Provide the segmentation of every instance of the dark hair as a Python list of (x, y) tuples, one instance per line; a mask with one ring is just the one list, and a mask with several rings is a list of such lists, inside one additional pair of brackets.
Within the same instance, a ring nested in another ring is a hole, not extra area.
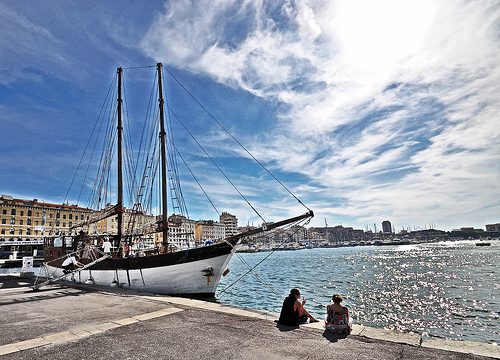
[(336, 303), (340, 303), (344, 300), (343, 299), (339, 294), (335, 293), (334, 295), (333, 293), (332, 300)]
[(290, 295), (291, 296), (299, 295), (300, 297), (300, 293), (298, 289), (297, 288), (293, 288), (292, 290), (291, 288)]

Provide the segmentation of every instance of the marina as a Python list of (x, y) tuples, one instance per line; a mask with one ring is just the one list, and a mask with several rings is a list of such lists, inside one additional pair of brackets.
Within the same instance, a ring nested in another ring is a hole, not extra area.
[[(375, 239), (377, 240), (357, 241), (347, 241), (331, 242), (326, 240), (278, 243), (271, 243), (263, 244), (257, 243), (241, 244), (236, 247), (236, 252), (245, 253), (251, 253), (271, 251), (288, 251), (308, 249), (325, 248), (353, 247), (360, 246), (389, 246), (412, 245), (427, 243), (435, 243), (443, 241), (443, 239), (405, 239), (391, 238), (385, 240)], [(476, 246), (490, 246), (491, 242), (482, 241), (476, 242)], [(450, 242), (464, 240), (460, 238), (457, 239), (449, 238)]]
[(500, 2), (488, 0), (430, 1), (203, 1), (170, 0), (146, 2), (38, 2), (8, 1), (2, 3), (2, 70), (0, 74), (2, 145), (0, 188), (0, 360), (137, 359), (252, 359), (500, 360), (500, 191), (499, 180)]
[[(321, 323), (306, 324), (299, 327), (278, 326), (274, 321), (279, 314), (227, 306), (216, 303), (178, 297), (155, 295), (120, 289), (91, 285), (64, 283), (49, 286), (39, 292), (29, 290), (30, 281), (7, 275), (0, 275), (0, 303), (4, 312), (0, 324), (0, 356), (4, 359), (25, 359), (54, 360), (71, 358), (90, 359), (114, 358), (153, 359), (161, 358), (178, 359), (194, 358), (201, 359), (248, 359), (263, 358), (267, 359), (302, 358), (323, 359), (333, 353), (340, 357), (365, 358), (384, 360), (399, 358), (417, 359), (476, 360), (500, 358), (500, 353), (497, 346), (482, 343), (422, 338), (417, 334), (383, 330), (355, 324), (349, 336), (334, 334), (324, 330)], [(30, 305), (30, 311), (26, 313), (26, 304)]]
[[(229, 272), (222, 280), (218, 287), (215, 299), (208, 299), (226, 305), (275, 313), (279, 313), (282, 300), (279, 295), (286, 296), (292, 287), (299, 287), (307, 301), (306, 309), (318, 319), (322, 319), (333, 292), (342, 294), (353, 324), (375, 328), (419, 334), (423, 339), (438, 339), (463, 340), (496, 345), (500, 343), (500, 284), (497, 264), (500, 260), (500, 240), (491, 241), (491, 247), (476, 247), (473, 240), (394, 246), (370, 246), (306, 249), (295, 251), (244, 253), (237, 253), (228, 265)], [(21, 268), (0, 269), (3, 274), (19, 273)]]
[[(181, 115), (174, 112), (173, 105), (164, 99), (166, 92), (163, 72), (172, 75), (161, 63), (157, 63), (150, 100), (144, 106), (146, 115), (143, 126), (144, 132), (138, 147), (140, 155), (135, 158), (124, 154), (138, 150), (128, 148), (126, 139), (132, 131), (127, 118), (123, 76), (124, 68), (118, 67), (112, 83), (112, 90), (104, 101), (103, 107), (109, 107), (109, 111), (101, 112), (100, 121), (106, 124), (106, 130), (96, 134), (93, 140), (102, 144), (99, 166), (94, 167), (94, 184), (87, 201), (93, 210), (92, 215), (72, 224), (69, 232), (44, 237), (43, 248), (44, 261), (43, 267), (33, 287), (36, 291), (49, 283), (70, 278), (80, 282), (161, 294), (202, 297), (213, 297), (219, 282), (225, 274), (226, 267), (236, 250), (236, 245), (244, 240), (272, 230), (291, 228), (309, 222), (314, 216), (313, 211), (308, 208), (279, 181), (275, 181), (303, 206), (304, 212), (268, 223), (228, 177), (228, 176), (194, 137), (209, 165), (216, 168), (241, 197), (240, 201), (250, 208), (262, 221), (262, 225), (237, 232), (226, 231), (226, 225), (219, 223), (220, 233), (212, 229), (211, 235), (195, 235), (202, 232), (188, 216), (188, 212), (180, 182), (178, 163), (182, 160), (208, 200), (204, 205), (219, 214), (214, 202), (203, 188), (179, 151), (174, 145), (173, 117), (179, 121), (187, 132), (192, 135), (180, 119)], [(99, 231), (99, 224), (108, 219), (112, 222), (116, 221), (116, 231), (106, 232)], [(94, 154), (88, 154), (85, 147), (82, 158), (92, 164)], [(222, 127), (236, 145), (248, 152), (227, 130)], [(252, 154), (248, 153), (253, 160), (265, 170), (270, 173)], [(184, 89), (177, 79), (171, 76)], [(201, 104), (195, 99), (194, 104)]]

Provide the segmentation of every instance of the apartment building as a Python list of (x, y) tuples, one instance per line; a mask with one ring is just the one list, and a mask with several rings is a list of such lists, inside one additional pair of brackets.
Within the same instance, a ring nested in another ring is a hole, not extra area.
[[(76, 230), (71, 228), (74, 224), (87, 219), (92, 215), (92, 210), (75, 205), (63, 204), (54, 204), (41, 202), (36, 199), (30, 200), (16, 199), (9, 195), (0, 195), (0, 241), (21, 241), (42, 240), (44, 236), (76, 235)], [(85, 231), (89, 231), (86, 227)]]
[[(132, 227), (134, 229), (133, 233), (138, 234), (142, 234), (141, 241), (145, 247), (151, 247), (155, 245), (155, 235), (153, 231), (151, 231), (155, 226), (155, 221), (156, 219), (154, 215), (149, 215), (129, 209), (124, 209), (122, 225), (122, 233), (127, 234)], [(111, 235), (117, 235), (118, 231), (118, 218), (116, 214), (100, 220), (95, 223), (90, 225), (90, 234)], [(103, 211), (109, 210), (114, 205), (108, 204)]]
[[(168, 242), (177, 246), (181, 248), (192, 247), (196, 246), (195, 237), (195, 220), (189, 219), (182, 215), (177, 214), (173, 214), (168, 217)], [(156, 234), (156, 239), (155, 241), (157, 246), (161, 246), (163, 239), (163, 234), (160, 232)]]
[(226, 234), (227, 236), (231, 236), (237, 234), (238, 222), (237, 217), (226, 212), (223, 212), (220, 216), (220, 223), (224, 224), (226, 228)]
[(218, 241), (226, 238), (226, 227), (224, 224), (211, 220), (202, 220), (196, 222), (195, 235), (196, 241), (202, 243), (206, 241)]

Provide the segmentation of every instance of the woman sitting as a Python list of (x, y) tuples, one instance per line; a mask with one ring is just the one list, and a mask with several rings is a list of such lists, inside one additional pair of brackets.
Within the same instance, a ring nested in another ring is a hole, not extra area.
[(300, 297), (300, 293), (298, 289), (295, 288), (290, 291), (290, 293), (288, 297), (284, 299), (280, 316), (278, 323), (283, 325), (294, 326), (298, 325), (300, 323), (306, 323), (308, 318), (311, 323), (319, 321), (310, 315), (304, 307), (306, 301), (303, 297), (302, 302), (299, 301)]
[(326, 329), (335, 333), (349, 334), (351, 331), (351, 326), (349, 322), (349, 315), (347, 307), (344, 307), (339, 304), (344, 300), (339, 294), (334, 294), (332, 297), (332, 304), (326, 305), (327, 313), (325, 317), (325, 327)]

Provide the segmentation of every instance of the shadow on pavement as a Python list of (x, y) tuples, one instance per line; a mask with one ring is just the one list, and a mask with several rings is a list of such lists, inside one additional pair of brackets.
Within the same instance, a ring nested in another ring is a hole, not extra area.
[(332, 333), (331, 331), (325, 330), (322, 335), (325, 338), (331, 342), (336, 342), (340, 339), (345, 339), (349, 335), (343, 334)]
[(4, 275), (0, 277), (0, 288), (3, 289), (17, 288), (24, 287), (29, 287), (33, 285), (35, 280), (35, 278), (20, 278), (19, 275)]
[(300, 328), (299, 327), (298, 325), (294, 326), (290, 326), (284, 325), (277, 323), (277, 320), (275, 320), (276, 324), (276, 326), (279, 330), (283, 332), (295, 330)]

